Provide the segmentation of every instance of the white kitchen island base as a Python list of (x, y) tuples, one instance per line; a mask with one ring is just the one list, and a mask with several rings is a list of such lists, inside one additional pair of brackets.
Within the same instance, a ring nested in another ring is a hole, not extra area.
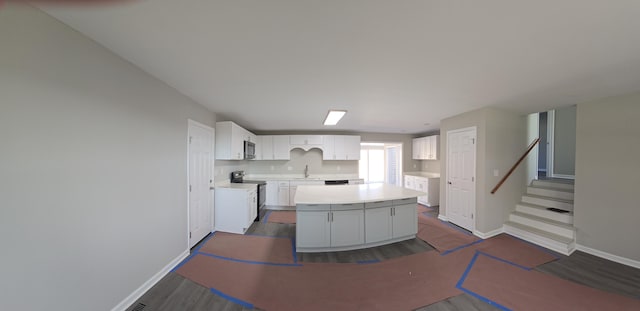
[(384, 184), (368, 184), (364, 185), (314, 186), (299, 186), (295, 199), (297, 220), (296, 229), (296, 252), (319, 252), (352, 250), (373, 247), (397, 242), (415, 238), (417, 231), (417, 196), (424, 194), (421, 192)]

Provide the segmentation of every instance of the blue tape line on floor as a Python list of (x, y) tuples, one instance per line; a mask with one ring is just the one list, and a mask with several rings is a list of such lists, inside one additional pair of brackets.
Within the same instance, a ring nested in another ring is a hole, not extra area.
[(172, 269), (170, 272), (174, 272), (178, 270), (180, 268), (185, 264), (191, 260), (196, 254), (197, 253), (193, 253), (191, 254)]
[(272, 212), (272, 210), (268, 210), (265, 215), (263, 219), (263, 223), (267, 223), (268, 221), (268, 219), (270, 215)]
[(225, 260), (244, 263), (251, 264), (260, 265), (281, 266), (302, 266), (301, 264), (295, 263), (274, 263), (264, 262), (245, 260), (238, 259), (226, 257), (218, 255), (201, 252), (198, 253), (198, 254), (215, 258)]
[(296, 243), (295, 238), (291, 238), (292, 248), (292, 254), (294, 263), (297, 263), (297, 256)]
[(244, 301), (226, 294), (214, 288), (210, 288), (211, 292), (237, 304), (241, 305), (247, 308), (253, 309), (254, 307), (251, 303)]
[(472, 233), (451, 223), (447, 221), (439, 220), (444, 223), (448, 226), (453, 228), (467, 235), (473, 235)]
[(441, 253), (441, 256), (447, 255), (454, 252), (467, 247), (483, 242), (484, 240), (481, 239), (470, 243), (468, 244), (462, 245), (449, 250), (447, 250)]
[(509, 264), (527, 271), (531, 271), (533, 268), (528, 267), (520, 265), (516, 263), (498, 257), (481, 251), (477, 251), (481, 254), (487, 257)]
[(459, 280), (456, 285), (456, 288), (478, 299), (498, 308), (505, 311), (512, 311), (508, 308), (499, 304), (498, 303), (476, 293), (470, 290), (465, 288), (462, 286), (477, 259), (481, 254), (478, 250), (476, 252)]

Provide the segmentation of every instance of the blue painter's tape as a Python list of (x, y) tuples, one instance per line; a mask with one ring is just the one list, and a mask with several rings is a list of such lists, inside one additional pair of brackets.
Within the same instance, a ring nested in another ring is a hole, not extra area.
[(441, 253), (441, 256), (447, 255), (454, 252), (467, 247), (468, 247), (482, 242), (486, 240), (478, 240), (471, 243), (460, 246), (457, 247), (449, 250), (447, 250)]
[(371, 260), (357, 261), (357, 264), (370, 264), (380, 262), (380, 260), (378, 259), (373, 259)]
[(453, 228), (467, 235), (471, 236), (474, 235), (470, 232), (455, 225), (450, 223), (451, 222), (441, 220), (440, 221), (448, 226)]
[(302, 266), (301, 264), (293, 263), (274, 263), (264, 262), (245, 260), (238, 259), (226, 257), (218, 255), (201, 252), (198, 253), (198, 254), (206, 256), (229, 261), (245, 263), (250, 264), (260, 265), (281, 266)]
[(172, 269), (171, 272), (175, 272), (176, 271), (180, 268), (185, 264), (191, 260), (196, 254), (197, 253), (193, 253), (191, 254), (181, 262)]
[(532, 270), (533, 269), (525, 266), (523, 266), (518, 264), (498, 257), (481, 251), (477, 251), (481, 254), (488, 257), (514, 266), (528, 271)]
[(498, 308), (505, 311), (511, 311), (510, 309), (497, 303), (497, 302), (491, 300), (474, 292), (463, 287), (463, 284), (472, 268), (476, 261), (478, 256), (482, 254), (478, 251), (476, 252), (459, 280), (456, 285), (456, 288), (478, 299)]
[(297, 263), (297, 256), (296, 243), (295, 238), (291, 238), (292, 250), (292, 254), (294, 263)]
[(268, 221), (268, 219), (270, 215), (272, 212), (272, 210), (268, 210), (265, 215), (263, 219), (263, 223), (267, 223)]
[(252, 309), (255, 307), (250, 303), (231, 296), (224, 293), (214, 288), (210, 288), (211, 292), (223, 298), (233, 302), (247, 308)]
[(197, 253), (198, 253), (203, 246), (212, 238), (215, 236), (216, 232), (212, 232), (212, 233), (201, 242), (200, 242), (198, 247), (195, 248), (192, 252), (192, 254)]

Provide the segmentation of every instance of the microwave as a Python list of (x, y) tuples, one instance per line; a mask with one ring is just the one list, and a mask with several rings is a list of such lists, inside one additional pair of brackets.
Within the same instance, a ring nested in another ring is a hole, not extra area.
[(255, 143), (248, 141), (244, 141), (244, 159), (254, 159), (255, 157)]

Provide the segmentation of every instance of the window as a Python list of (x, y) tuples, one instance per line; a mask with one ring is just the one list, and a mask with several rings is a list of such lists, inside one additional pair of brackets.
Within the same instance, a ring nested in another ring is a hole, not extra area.
[(402, 144), (394, 143), (371, 143), (363, 142), (361, 145), (361, 155), (359, 163), (359, 174), (360, 178), (364, 179), (365, 183), (386, 183), (401, 186), (401, 174)]

